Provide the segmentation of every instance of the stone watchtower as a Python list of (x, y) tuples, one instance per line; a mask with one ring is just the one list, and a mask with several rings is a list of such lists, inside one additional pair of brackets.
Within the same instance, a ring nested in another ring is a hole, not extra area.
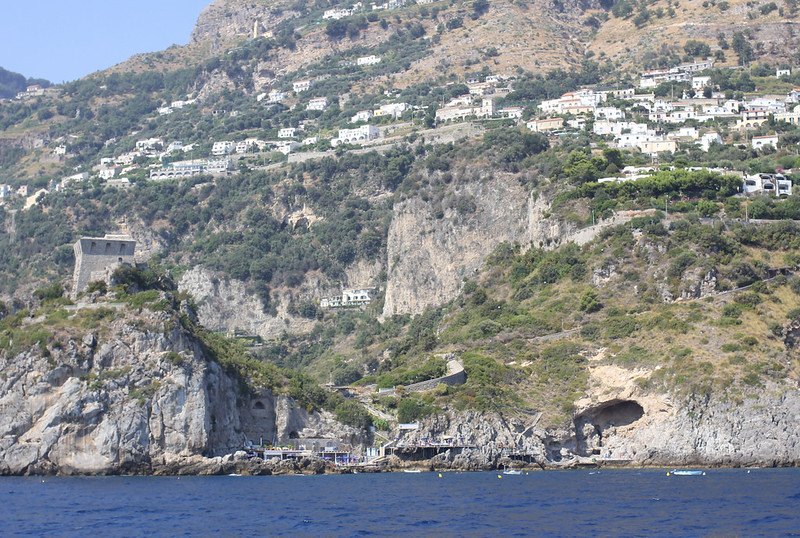
[(73, 246), (75, 255), (75, 263), (72, 296), (75, 297), (86, 289), (90, 282), (100, 280), (107, 281), (115, 269), (121, 266), (134, 264), (134, 255), (136, 243), (131, 237), (123, 235), (106, 235), (102, 238), (81, 237)]

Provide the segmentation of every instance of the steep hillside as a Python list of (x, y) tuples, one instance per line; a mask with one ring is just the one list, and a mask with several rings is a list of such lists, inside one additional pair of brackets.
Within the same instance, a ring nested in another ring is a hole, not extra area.
[[(0, 373), (1, 430), (0, 472), (232, 472), (231, 459), (211, 461), (257, 438), (337, 437), (357, 446), (399, 436), (398, 423), (420, 424), (406, 439), (463, 438), (472, 451), (444, 454), (431, 465), (481, 469), (504, 464), (510, 448), (546, 467), (591, 463), (592, 458), (646, 464), (797, 464), (800, 446), (791, 424), (798, 407), (798, 334), (800, 290), (800, 135), (797, 131), (800, 72), (792, 72), (795, 5), (735, 2), (436, 2), (345, 12), (349, 5), (219, 0), (202, 12), (189, 45), (134, 58), (112, 69), (38, 95), (0, 102)], [(109, 270), (86, 291), (71, 288), (77, 237), (129, 234), (136, 243), (135, 266)], [(626, 85), (644, 69), (671, 67), (682, 79), (636, 90)], [(708, 57), (717, 61), (697, 82), (674, 66)], [(597, 102), (575, 104), (577, 92)]]
[[(731, 1), (711, 2), (696, 0), (676, 3), (663, 0), (641, 3), (624, 0), (613, 2), (540, 1), (436, 2), (373, 10), (368, 7), (339, 20), (323, 18), (325, 10), (350, 8), (352, 3), (309, 4), (301, 2), (217, 0), (200, 13), (190, 44), (181, 51), (169, 51), (146, 56), (122, 65), (124, 69), (146, 65), (170, 69), (187, 64), (182, 59), (205, 58), (236, 48), (257, 36), (274, 39), (286, 48), (261, 59), (257, 70), (279, 74), (300, 68), (348, 48), (373, 47), (413, 24), (420, 24), (432, 42), (432, 54), (411, 62), (407, 70), (379, 82), (399, 88), (445, 75), (457, 79), (486, 68), (496, 73), (515, 74), (521, 70), (537, 72), (580, 65), (582, 57), (591, 57), (610, 68), (633, 74), (641, 65), (664, 68), (667, 60), (689, 54), (682, 48), (687, 41), (705, 43), (721, 65), (739, 65), (741, 47), (729, 48), (737, 32), (745, 35), (750, 48), (743, 61), (794, 62), (790, 52), (796, 48), (798, 7), (793, 3)], [(326, 30), (335, 25), (342, 25), (341, 34)]]

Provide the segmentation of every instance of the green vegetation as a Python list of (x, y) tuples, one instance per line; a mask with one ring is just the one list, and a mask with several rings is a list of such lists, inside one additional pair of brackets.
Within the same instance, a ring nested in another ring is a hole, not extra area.
[(29, 85), (37, 84), (45, 88), (51, 86), (50, 82), (44, 79), (39, 79), (27, 78), (18, 73), (12, 72), (0, 67), (0, 98), (5, 98), (9, 99), (14, 97), (18, 92), (24, 92)]
[[(356, 113), (395, 99), (413, 106), (401, 118), (377, 117), (369, 123), (397, 129), (403, 141), (380, 151), (355, 152), (342, 146), (329, 156), (291, 164), (284, 154), (250, 153), (240, 157), (235, 175), (147, 182), (147, 167), (184, 158), (181, 154), (137, 158), (130, 189), (105, 188), (98, 180), (78, 182), (24, 212), (19, 201), (0, 208), (0, 293), (33, 295), (32, 311), (21, 301), (0, 302), (0, 352), (7, 355), (30, 349), (47, 356), (72, 333), (113, 331), (124, 322), (140, 330), (166, 333), (181, 326), (202, 341), (205, 356), (236, 378), (243, 394), (267, 389), (291, 396), (307, 410), (328, 409), (345, 423), (366, 428), (373, 420), (358, 403), (320, 388), (319, 383), (397, 388), (395, 396), (373, 401), (404, 421), (418, 420), (444, 409), (542, 411), (545, 424), (563, 424), (589, 386), (590, 366), (603, 364), (642, 371), (639, 387), (702, 396), (716, 391), (734, 398), (771, 380), (797, 374), (795, 363), (783, 361), (781, 335), (787, 319), (797, 319), (798, 277), (769, 280), (776, 268), (798, 266), (800, 196), (740, 198), (741, 178), (693, 169), (719, 166), (748, 173), (785, 171), (796, 183), (800, 138), (795, 125), (769, 119), (743, 138), (728, 117), (708, 123), (730, 143), (703, 150), (682, 142), (675, 153), (658, 155), (663, 170), (635, 182), (598, 181), (653, 160), (636, 150), (612, 148), (610, 137), (592, 135), (592, 117), (584, 129), (568, 127), (556, 137), (533, 133), (508, 119), (474, 119), (461, 127), (481, 135), (442, 144), (434, 127), (437, 107), (471, 92), (464, 80), (486, 80), (502, 52), (500, 45), (476, 48), (461, 65), (437, 56), (434, 75), (414, 76), (449, 35), (479, 36), (490, 2), (476, 1), (358, 13), (341, 20), (321, 21), (323, 10), (341, 4), (297, 2), (272, 30), (272, 36), (241, 40), (219, 57), (171, 64), (169, 50), (149, 57), (152, 67), (138, 72), (106, 72), (64, 85), (59, 96), (0, 103), (0, 130), (14, 136), (46, 133), (50, 140), (63, 140), (70, 157), (49, 163), (43, 150), (0, 143), (0, 168), (10, 183), (39, 187), (134, 149), (137, 140), (154, 137), (196, 145), (186, 158), (209, 156), (213, 140), (275, 139), (280, 128), (292, 126), (328, 139)], [(469, 274), (458, 297), (413, 316), (380, 317), (387, 280), (398, 260), (387, 259), (390, 228), (396, 209), (422, 207), (429, 218), (414, 231), (422, 237), (480, 224), (485, 215), (482, 195), (500, 177), (533, 201), (554, 200), (545, 216), (578, 228), (641, 209), (584, 246), (544, 239), (533, 244), (499, 243), (479, 272)], [(308, 331), (265, 341), (253, 337), (230, 340), (199, 327), (175, 311), (188, 297), (175, 291), (177, 276), (197, 264), (243, 282), (271, 317), (283, 312), (307, 322)], [(712, 69), (707, 97), (717, 90), (732, 99), (757, 90), (783, 93), (800, 82), (799, 73), (774, 77), (774, 65), (753, 62), (767, 52), (745, 31), (651, 47), (637, 59), (636, 69), (663, 68), (714, 55), (720, 63), (733, 54), (746, 69)], [(120, 268), (112, 283), (91, 282), (88, 293), (101, 295), (96, 306), (73, 311), (61, 285), (74, 263), (71, 244), (81, 235), (103, 235), (123, 222), (150, 229), (160, 250), (147, 268)], [(542, 101), (588, 85), (634, 81), (622, 62), (588, 50), (581, 62), (537, 74), (518, 69), (497, 106), (522, 106), (526, 121)], [(379, 297), (363, 310), (323, 310), (310, 289), (334, 289), (352, 278), (355, 263), (372, 276)], [(596, 33), (610, 16), (642, 29), (684, 8), (621, 0), (600, 3), (603, 10), (586, 18), (587, 35)], [(329, 41), (332, 53), (294, 68), (274, 71), (266, 66), (311, 36)], [(448, 353), (463, 360), (468, 382), (416, 394), (403, 387), (444, 375)], [(211, 78), (223, 79), (225, 88), (163, 118), (155, 109), (196, 92)], [(752, 5), (751, 18), (793, 14), (797, 3)], [(125, 372), (111, 370), (86, 376), (95, 390), (124, 380)], [(0, 68), (0, 96), (32, 82)], [(271, 87), (290, 94), (283, 104), (263, 102), (255, 98), (268, 78)], [(751, 148), (750, 135), (778, 134), (779, 150)], [(130, 398), (143, 402), (165, 387), (155, 383), (129, 390)], [(629, 108), (633, 121), (646, 121), (646, 109), (612, 97), (609, 105)], [(676, 96), (689, 86), (668, 82), (654, 89), (656, 97)], [(699, 302), (693, 298), (709, 283), (730, 294)], [(171, 350), (163, 358), (172, 365), (188, 367), (192, 358)], [(310, 98), (328, 97), (327, 110), (306, 110)], [(314, 78), (310, 91), (293, 93), (292, 81)], [(377, 65), (354, 66), (355, 59), (374, 54), (382, 59)], [(738, 221), (745, 218), (780, 221), (756, 225)], [(718, 13), (732, 7), (718, 1)], [(327, 140), (312, 149), (329, 150)], [(250, 353), (244, 344), (260, 344)]]

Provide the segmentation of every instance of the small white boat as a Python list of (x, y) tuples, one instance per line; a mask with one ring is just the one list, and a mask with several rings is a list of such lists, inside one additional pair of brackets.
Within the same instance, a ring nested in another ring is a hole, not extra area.
[(420, 473), (423, 472), (419, 469), (406, 469), (402, 472), (407, 473)]
[(668, 477), (670, 474), (680, 476), (702, 476), (706, 475), (705, 471), (699, 470), (673, 470), (672, 473), (667, 473)]
[(505, 475), (522, 475), (522, 470), (508, 469), (502, 472)]

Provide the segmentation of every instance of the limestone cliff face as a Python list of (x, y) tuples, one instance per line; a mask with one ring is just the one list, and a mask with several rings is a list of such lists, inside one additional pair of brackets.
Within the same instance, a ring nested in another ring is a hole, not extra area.
[(456, 207), (445, 210), (442, 218), (436, 218), (434, 205), (419, 198), (412, 198), (396, 205), (388, 236), (388, 279), (383, 317), (406, 313), (419, 314), (427, 307), (441, 304), (455, 297), (459, 292), (464, 279), (473, 276), (498, 244), (504, 241), (523, 245), (544, 246), (570, 240), (575, 226), (545, 217), (550, 203), (543, 198), (530, 195), (515, 177), (497, 175), (492, 179), (467, 184), (455, 190), (454, 195), (474, 203), (474, 211), (460, 213)]
[(279, 9), (281, 2), (258, 0), (244, 2), (240, 0), (216, 0), (201, 11), (191, 35), (192, 43), (215, 41), (227, 41), (240, 36), (252, 36), (255, 23), (261, 35), (283, 20), (296, 17), (296, 13), (288, 10)]
[(320, 279), (314, 275), (307, 275), (305, 282), (291, 293), (284, 291), (280, 296), (275, 315), (265, 312), (262, 301), (254, 294), (247, 290), (245, 283), (214, 272), (199, 266), (188, 271), (180, 278), (179, 289), (191, 293), (198, 303), (198, 317), (203, 325), (215, 331), (243, 330), (246, 334), (258, 335), (265, 339), (277, 338), (285, 331), (293, 333), (305, 333), (312, 329), (316, 321), (293, 315), (289, 311), (288, 307), (291, 301), (319, 301), (322, 297), (340, 294), (342, 287), (372, 287), (382, 266), (380, 263), (360, 260), (345, 268), (345, 279), (337, 285)]
[(191, 293), (198, 303), (198, 318), (203, 325), (213, 331), (244, 330), (247, 334), (258, 335), (266, 339), (275, 338), (285, 331), (301, 333), (310, 331), (316, 321), (293, 316), (286, 310), (291, 299), (288, 295), (282, 297), (275, 316), (265, 312), (262, 301), (254, 294), (247, 290), (244, 283), (201, 267), (196, 267), (183, 275), (179, 283), (179, 290)]
[(252, 398), (238, 392), (238, 384), (215, 362), (206, 360), (201, 345), (167, 314), (144, 311), (138, 315), (129, 314), (81, 337), (76, 334), (59, 334), (46, 352), (39, 346), (13, 356), (0, 356), (0, 474), (101, 474), (179, 472), (187, 464), (203, 466), (209, 457), (229, 454), (242, 447), (246, 439), (286, 440), (290, 433), (301, 436), (356, 438), (354, 430), (336, 424), (329, 415), (307, 412), (289, 398), (265, 392)]

